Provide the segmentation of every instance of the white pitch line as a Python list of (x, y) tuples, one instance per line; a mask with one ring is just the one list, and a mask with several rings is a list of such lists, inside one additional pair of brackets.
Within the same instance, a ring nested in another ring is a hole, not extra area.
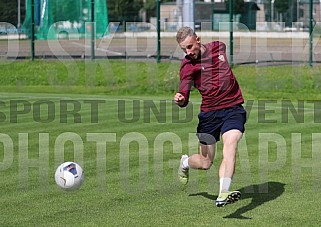
[[(99, 48), (94, 49), (96, 50), (100, 50), (98, 51), (106, 52), (120, 56), (123, 55), (122, 53), (118, 52), (111, 51), (107, 49)], [(72, 44), (83, 47), (87, 48), (91, 48), (91, 46), (87, 45), (79, 44), (81, 43), (72, 42)]]

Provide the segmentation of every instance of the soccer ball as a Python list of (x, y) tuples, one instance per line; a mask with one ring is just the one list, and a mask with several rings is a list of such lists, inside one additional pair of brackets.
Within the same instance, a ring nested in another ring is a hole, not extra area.
[(83, 182), (84, 178), (84, 173), (82, 167), (78, 164), (74, 162), (65, 162), (58, 166), (55, 173), (55, 181), (58, 186), (62, 189), (67, 191), (79, 189)]

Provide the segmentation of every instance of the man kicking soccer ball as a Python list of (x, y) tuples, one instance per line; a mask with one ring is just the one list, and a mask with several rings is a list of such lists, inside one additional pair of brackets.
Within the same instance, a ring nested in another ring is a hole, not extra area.
[(186, 155), (182, 155), (178, 172), (179, 178), (182, 184), (188, 184), (189, 168), (195, 169), (206, 170), (210, 169), (214, 159), (215, 153), (215, 143), (220, 140), (220, 135), (222, 135), (223, 149), (223, 159), (219, 169), (220, 187), (219, 195), (216, 201), (216, 206), (221, 207), (239, 200), (241, 195), (240, 191), (230, 191), (231, 180), (234, 174), (237, 145), (245, 130), (244, 125), (246, 121), (246, 112), (242, 106), (243, 101), (244, 102), (240, 88), (237, 81), (232, 72), (226, 57), (226, 47), (223, 42), (215, 41), (202, 45), (200, 39), (192, 29), (188, 27), (183, 27), (177, 32), (176, 39), (179, 45), (186, 55), (181, 64), (179, 92), (174, 97), (174, 102), (181, 107), (185, 107), (188, 104), (190, 91), (192, 86), (199, 90), (202, 96), (201, 111), (198, 116), (199, 120), (197, 129), (197, 133), (200, 143), (200, 150), (198, 154), (194, 154), (189, 157)]

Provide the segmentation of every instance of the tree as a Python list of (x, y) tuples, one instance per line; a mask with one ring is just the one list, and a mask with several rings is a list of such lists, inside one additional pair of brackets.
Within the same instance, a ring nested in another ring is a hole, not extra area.
[[(0, 21), (3, 22), (7, 22), (17, 26), (18, 20), (18, 5), (17, 1), (7, 0), (0, 0), (0, 6), (1, 4), (0, 11)], [(23, 21), (25, 17), (25, 1), (22, 0), (21, 3), (21, 21)]]
[(276, 11), (282, 15), (282, 21), (285, 22), (285, 25), (291, 27), (295, 17), (293, 15), (295, 14), (296, 16), (296, 0), (287, 0), (289, 1), (281, 0), (275, 0), (274, 4)]
[[(234, 14), (239, 13), (243, 13), (245, 10), (245, 5), (244, 0), (233, 0), (233, 12)], [(226, 9), (229, 9), (229, 0), (225, 0)]]
[(156, 15), (156, 0), (146, 0), (145, 4), (144, 5), (144, 10), (146, 11), (147, 17), (148, 18), (157, 16)]
[(275, 0), (274, 5), (274, 6), (279, 13), (283, 13), (288, 12), (286, 11), (290, 8), (289, 7), (288, 1), (280, 0)]
[(107, 4), (109, 21), (116, 22), (124, 21), (133, 22), (140, 21), (139, 14), (139, 10), (143, 8), (143, 0), (107, 0)]

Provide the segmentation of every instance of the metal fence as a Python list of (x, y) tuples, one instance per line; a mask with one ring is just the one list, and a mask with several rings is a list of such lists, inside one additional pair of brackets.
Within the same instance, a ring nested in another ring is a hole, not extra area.
[[(247, 11), (237, 12), (231, 0), (228, 9), (220, 11), (213, 3), (209, 4), (203, 3), (196, 5), (194, 10), (195, 16), (193, 24), (198, 35), (202, 38), (202, 42), (208, 42), (212, 40), (220, 40), (226, 43), (231, 64), (306, 64), (311, 66), (321, 62), (321, 46), (319, 42), (321, 32), (321, 1), (303, 0), (288, 1), (288, 7), (282, 11), (274, 5), (277, 1), (256, 1), (256, 3), (247, 3)], [(77, 34), (68, 34), (68, 30), (55, 39), (45, 40), (36, 40), (34, 35), (30, 37), (18, 31), (15, 26), (5, 22), (0, 22), (0, 54), (1, 60), (47, 58), (53, 58), (66, 60), (75, 58), (84, 59), (150, 59), (151, 61), (180, 60), (183, 56), (182, 52), (176, 42), (175, 37), (177, 29), (185, 23), (182, 19), (177, 18), (177, 4), (161, 4), (161, 0), (156, 2), (160, 3), (158, 17), (149, 18), (149, 22), (133, 22), (115, 21), (109, 23), (104, 36), (97, 38), (95, 34), (90, 34), (85, 37), (77, 36)], [(86, 24), (89, 27), (94, 26), (95, 22)]]

